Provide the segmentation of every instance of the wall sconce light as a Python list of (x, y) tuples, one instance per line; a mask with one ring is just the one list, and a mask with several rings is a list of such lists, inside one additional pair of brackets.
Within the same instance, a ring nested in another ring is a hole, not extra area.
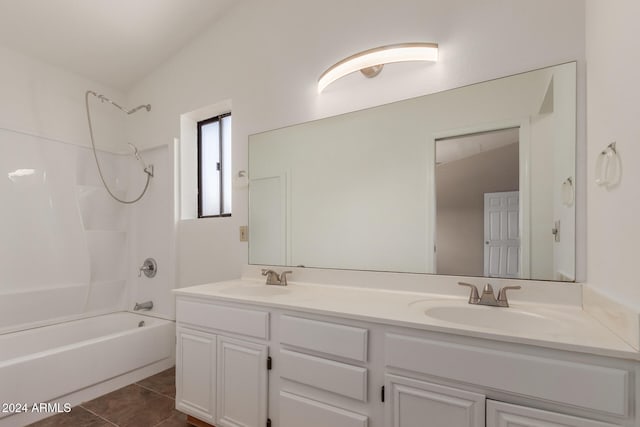
[(430, 61), (435, 62), (438, 58), (438, 45), (435, 43), (426, 43), (419, 42), (415, 43), (406, 43), (384, 46), (371, 49), (355, 54), (338, 62), (326, 70), (320, 77), (318, 81), (318, 93), (320, 93), (331, 83), (346, 75), (360, 70), (366, 77), (371, 78), (377, 76), (381, 71), (384, 65), (390, 63), (412, 61)]

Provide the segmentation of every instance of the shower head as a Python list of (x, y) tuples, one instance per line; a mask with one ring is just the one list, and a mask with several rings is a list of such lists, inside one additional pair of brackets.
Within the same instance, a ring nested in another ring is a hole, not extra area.
[(149, 104), (145, 104), (147, 105), (141, 105), (131, 110), (125, 112), (128, 114), (132, 114), (139, 110), (144, 108), (145, 109), (146, 109), (148, 113), (151, 109), (151, 105)]
[(144, 172), (151, 177), (153, 177), (154, 169), (153, 165), (147, 165), (142, 158), (136, 146), (133, 144), (129, 142), (128, 144), (131, 148), (133, 152), (133, 155), (136, 159), (142, 166)]

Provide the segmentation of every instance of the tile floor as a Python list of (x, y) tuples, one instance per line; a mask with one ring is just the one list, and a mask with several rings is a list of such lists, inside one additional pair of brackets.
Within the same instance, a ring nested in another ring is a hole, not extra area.
[(29, 427), (182, 427), (188, 426), (185, 415), (175, 410), (175, 367), (162, 372), (75, 407), (68, 413), (58, 414), (30, 425)]

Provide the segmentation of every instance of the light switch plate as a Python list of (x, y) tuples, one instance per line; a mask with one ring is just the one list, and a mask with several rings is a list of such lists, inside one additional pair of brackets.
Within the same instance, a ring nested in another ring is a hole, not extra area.
[(240, 235), (240, 240), (241, 242), (245, 242), (248, 241), (248, 226), (241, 226), (239, 227)]

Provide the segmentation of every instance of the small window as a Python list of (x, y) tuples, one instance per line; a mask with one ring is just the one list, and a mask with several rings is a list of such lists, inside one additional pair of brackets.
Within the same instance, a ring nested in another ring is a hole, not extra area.
[(198, 217), (220, 217), (231, 216), (231, 189), (232, 185), (231, 164), (231, 113), (227, 113), (204, 120), (197, 123), (198, 145)]

